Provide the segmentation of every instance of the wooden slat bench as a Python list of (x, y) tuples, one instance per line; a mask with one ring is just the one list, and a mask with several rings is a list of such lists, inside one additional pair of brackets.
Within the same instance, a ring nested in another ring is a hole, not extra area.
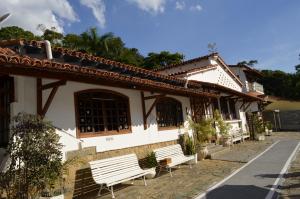
[(234, 127), (236, 128), (232, 128), (230, 131), (231, 139), (232, 139), (232, 143), (238, 142), (239, 141), (243, 141), (242, 138), (241, 128), (239, 127)]
[(142, 177), (144, 181), (145, 187), (146, 185), (145, 175), (150, 174), (150, 170), (144, 170), (140, 168), (136, 154), (128, 154), (130, 155), (125, 155), (111, 158), (103, 159), (89, 162), (91, 169), (93, 179), (96, 183), (101, 185), (98, 195), (101, 195), (101, 191), (104, 185), (111, 192), (112, 198), (115, 198), (113, 190), (113, 185), (115, 185), (127, 181)]
[[(185, 156), (183, 153), (181, 146), (178, 144), (174, 145), (172, 145), (154, 150), (154, 151), (156, 158), (157, 161), (160, 167), (159, 173), (160, 172), (162, 168), (166, 168), (169, 172), (172, 178), (172, 175), (171, 168), (187, 162), (194, 159), (194, 156)], [(160, 162), (161, 161), (168, 158), (172, 159), (171, 160), (171, 163), (165, 165), (161, 165)], [(191, 167), (191, 162), (190, 164), (190, 169)]]

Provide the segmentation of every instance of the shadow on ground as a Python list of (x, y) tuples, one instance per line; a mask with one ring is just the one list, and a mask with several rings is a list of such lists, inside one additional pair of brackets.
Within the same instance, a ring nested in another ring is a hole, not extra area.
[[(208, 199), (263, 199), (268, 195), (269, 191), (269, 189), (259, 187), (252, 185), (224, 185), (213, 190), (207, 194), (205, 198)], [(276, 191), (273, 198), (277, 198), (278, 194)]]
[[(289, 189), (300, 188), (300, 181), (297, 183), (296, 183), (285, 185), (280, 185), (279, 184), (278, 189), (282, 190)], [(285, 179), (294, 178), (300, 177), (300, 172), (290, 172), (292, 173), (287, 173), (283, 175), (284, 180)], [(256, 177), (265, 178), (276, 178), (280, 175), (278, 174), (259, 174), (261, 175), (256, 175)], [(274, 185), (269, 185), (265, 187), (271, 188)], [(300, 198), (298, 194), (297, 196)]]
[[(100, 188), (100, 185), (96, 184), (92, 177), (92, 176), (90, 168), (85, 168), (76, 171), (75, 180), (74, 190), (72, 198), (75, 199), (92, 199), (99, 198), (99, 199), (106, 196), (110, 197), (111, 195), (110, 191), (106, 189), (102, 189), (101, 194), (101, 196), (98, 196), (98, 192)], [(114, 192), (119, 195), (121, 190), (125, 189), (131, 186), (135, 186), (137, 188), (140, 186), (144, 187), (144, 183), (142, 179), (138, 178), (133, 181), (130, 181), (119, 184), (113, 186)], [(163, 169), (158, 177), (163, 177), (161, 176), (167, 175), (171, 175)], [(122, 191), (121, 195), (126, 195), (126, 191)], [(171, 170), (174, 172), (179, 168), (175, 168)]]
[[(300, 176), (300, 172), (291, 172), (293, 173), (288, 173), (283, 175), (283, 178), (289, 178), (298, 177)], [(259, 174), (261, 175), (257, 175), (254, 177), (269, 178), (276, 178), (280, 175), (278, 174)]]

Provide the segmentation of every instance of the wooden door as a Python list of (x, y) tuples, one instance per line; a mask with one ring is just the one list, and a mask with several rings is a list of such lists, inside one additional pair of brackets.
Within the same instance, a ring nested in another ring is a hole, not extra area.
[(205, 103), (209, 100), (205, 98), (196, 97), (192, 97), (190, 98), (191, 110), (192, 120), (195, 122), (200, 122), (205, 116)]

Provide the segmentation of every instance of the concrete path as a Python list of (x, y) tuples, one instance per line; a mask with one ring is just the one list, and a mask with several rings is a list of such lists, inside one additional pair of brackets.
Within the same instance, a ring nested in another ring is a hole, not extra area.
[(200, 199), (270, 199), (275, 199), (278, 197), (278, 193), (276, 191), (277, 186), (282, 183), (282, 175), (287, 169), (292, 159), (300, 145), (298, 141), (294, 140), (283, 140), (275, 143), (255, 158), (250, 161), (245, 165), (231, 175), (226, 178), (221, 182), (211, 188), (205, 193), (195, 198)]

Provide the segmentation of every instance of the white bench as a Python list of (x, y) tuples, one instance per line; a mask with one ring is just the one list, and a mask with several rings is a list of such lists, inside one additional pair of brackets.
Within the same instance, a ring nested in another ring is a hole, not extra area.
[(248, 132), (243, 132), (242, 135), (243, 141), (246, 139), (250, 139), (250, 133)]
[(243, 141), (243, 136), (241, 130), (241, 128), (239, 127), (234, 127), (236, 128), (232, 128), (230, 131), (231, 139), (232, 139), (232, 143), (234, 143), (239, 141)]
[(101, 185), (98, 195), (99, 197), (101, 194), (101, 190), (103, 189), (103, 185), (111, 192), (112, 198), (115, 198), (113, 190), (113, 185), (115, 185), (127, 181), (142, 177), (144, 181), (145, 187), (146, 185), (145, 175), (150, 174), (150, 170), (144, 170), (140, 168), (136, 154), (128, 154), (130, 155), (125, 155), (111, 158), (103, 159), (89, 162), (91, 169), (93, 179), (96, 183)]
[[(179, 144), (173, 145), (161, 148), (154, 150), (155, 156), (160, 168), (159, 173), (163, 167), (167, 169), (172, 177), (172, 175), (171, 168), (187, 162), (194, 159), (194, 156), (185, 156), (183, 153), (181, 146)], [(171, 163), (170, 163), (166, 165), (160, 165), (160, 161), (165, 159), (167, 158), (171, 158)], [(190, 169), (191, 167), (191, 162), (190, 164)]]

